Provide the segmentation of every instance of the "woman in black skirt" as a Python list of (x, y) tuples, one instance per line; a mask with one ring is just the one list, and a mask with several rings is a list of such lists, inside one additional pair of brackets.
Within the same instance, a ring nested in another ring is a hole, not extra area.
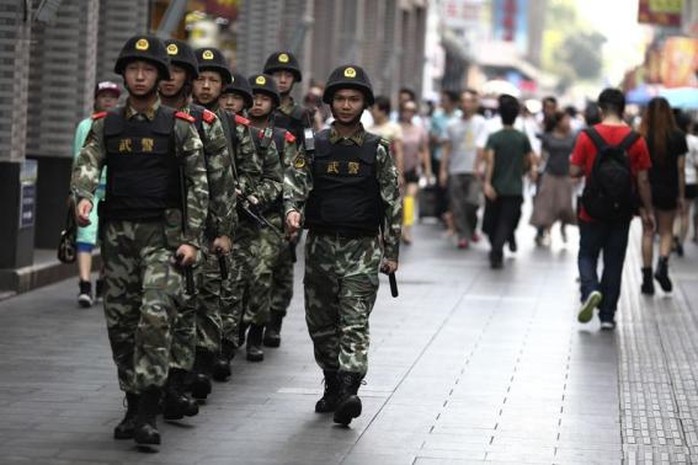
[[(685, 134), (678, 129), (674, 116), (667, 100), (661, 97), (657, 97), (650, 100), (643, 116), (640, 131), (645, 138), (650, 152), (652, 163), (649, 173), (657, 232), (660, 238), (659, 247), (659, 256), (654, 277), (666, 293), (672, 291), (672, 283), (668, 274), (668, 259), (672, 248), (673, 236), (673, 226), (677, 211), (683, 208), (685, 192), (685, 181), (684, 166), (687, 147)], [(643, 227), (642, 249), (643, 269), (642, 267), (643, 280), (641, 290), (643, 294), (650, 295), (654, 294), (652, 268), (654, 232)]]

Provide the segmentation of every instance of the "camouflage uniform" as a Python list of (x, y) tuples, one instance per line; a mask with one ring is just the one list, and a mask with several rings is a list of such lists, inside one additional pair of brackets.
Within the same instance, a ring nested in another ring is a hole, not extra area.
[[(243, 303), (246, 290), (244, 286), (252, 272), (252, 265), (258, 255), (258, 244), (253, 240), (258, 234), (258, 230), (245, 215), (239, 212), (239, 221), (233, 235), (234, 239), (231, 257), (230, 277), (223, 285), (221, 295), (222, 340), (227, 344), (233, 347), (237, 347), (239, 326), (243, 311)], [(235, 142), (229, 142), (235, 146), (233, 152), (237, 178), (237, 186), (244, 197), (253, 193), (255, 184), (262, 178), (263, 168), (262, 159), (256, 151), (248, 121), (243, 117), (235, 116)]]
[[(269, 207), (262, 210), (263, 216), (277, 229), (265, 228), (258, 231), (258, 249), (259, 255), (254, 264), (249, 282), (249, 298), (244, 307), (243, 324), (247, 326), (252, 324), (257, 325), (264, 325), (269, 321), (271, 302), (275, 297), (273, 293), (273, 285), (277, 280), (284, 281), (277, 275), (286, 268), (291, 268), (290, 276), (293, 280), (291, 256), (288, 246), (288, 242), (282, 237), (284, 228), (282, 217), (282, 194), (283, 170), (287, 165), (283, 160), (292, 160), (297, 152), (295, 142), (291, 142), (292, 136), (288, 133), (288, 137), (284, 139), (283, 153), (279, 155), (275, 141), (271, 141), (265, 153), (265, 175), (270, 180), (260, 186), (261, 190), (266, 191), (265, 202)], [(258, 134), (255, 140), (259, 152), (262, 153), (261, 142), (264, 131), (256, 128), (252, 130)], [(287, 257), (290, 267), (281, 261), (282, 255)], [(278, 180), (278, 190), (276, 185), (272, 185), (271, 179)]]
[[(228, 151), (227, 142), (220, 120), (211, 112), (203, 109), (199, 130), (204, 150), (209, 190), (209, 208), (202, 246), (202, 255), (196, 276), (198, 294), (187, 298), (186, 304), (179, 310), (174, 331), (171, 355), (171, 367), (190, 371), (194, 363), (196, 345), (216, 354), (219, 349), (221, 329), (221, 321), (219, 309), (220, 300), (221, 278), (218, 256), (210, 248), (213, 239), (224, 235), (231, 236), (237, 224), (236, 201), (230, 155)], [(185, 105), (181, 111), (191, 115), (191, 105)], [(230, 257), (224, 257), (230, 267)]]
[[(339, 370), (364, 376), (366, 372), (369, 343), (369, 328), (368, 319), (374, 304), (378, 288), (378, 274), (382, 256), (387, 259), (397, 261), (398, 255), (402, 212), (398, 184), (398, 174), (387, 146), (381, 143), (377, 146), (376, 159), (376, 172), (384, 213), (384, 232), (382, 241), (377, 237), (343, 237), (339, 235), (319, 234), (310, 229), (305, 248), (305, 262), (306, 270), (304, 279), (306, 320), (314, 348), (316, 362), (326, 372)], [(303, 213), (305, 202), (313, 189), (312, 162), (300, 153), (286, 172), (284, 190), (285, 212), (295, 210)], [(362, 127), (349, 138), (342, 138), (334, 129), (330, 129), (329, 140), (330, 144), (361, 147), (367, 134)]]
[[(105, 264), (106, 292), (104, 299), (105, 317), (114, 360), (117, 366), (120, 388), (129, 393), (139, 393), (151, 387), (162, 387), (166, 381), (170, 359), (171, 325), (177, 301), (181, 298), (182, 272), (174, 263), (174, 252), (180, 244), (186, 243), (199, 248), (208, 206), (208, 186), (201, 141), (193, 124), (177, 117), (174, 126), (176, 156), (183, 160), (187, 189), (187, 229), (182, 233), (181, 213), (180, 209), (165, 209), (163, 221), (148, 221), (106, 220), (103, 245), (103, 256)], [(92, 199), (106, 161), (106, 149), (104, 139), (104, 119), (97, 119), (93, 124), (84, 146), (79, 155), (73, 172), (71, 189), (76, 199)], [(123, 113), (126, 120), (153, 120), (161, 109), (159, 99), (149, 110), (139, 115), (131, 106), (114, 110)]]

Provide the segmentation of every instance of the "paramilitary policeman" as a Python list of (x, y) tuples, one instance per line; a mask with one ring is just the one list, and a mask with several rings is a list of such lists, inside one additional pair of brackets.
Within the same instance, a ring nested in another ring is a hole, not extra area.
[(253, 103), (253, 98), (250, 86), (246, 77), (239, 73), (233, 73), (232, 78), (232, 83), (224, 87), (219, 100), (220, 107), (230, 113), (234, 115), (246, 116), (246, 110), (252, 107)]
[(105, 266), (106, 290), (104, 305), (108, 332), (121, 388), (126, 392), (127, 410), (125, 417), (113, 431), (116, 439), (134, 438), (137, 444), (160, 444), (160, 435), (155, 423), (162, 389), (167, 379), (170, 360), (171, 329), (183, 286), (183, 276), (196, 260), (208, 208), (208, 189), (202, 144), (191, 117), (161, 104), (157, 92), (159, 81), (169, 80), (169, 60), (163, 43), (154, 36), (134, 36), (125, 43), (115, 65), (115, 72), (122, 75), (129, 94), (125, 106), (116, 108), (95, 120), (73, 171), (72, 191), (76, 200), (76, 213), (79, 224), (88, 224), (94, 193), (103, 167), (108, 167), (105, 199), (99, 206), (104, 232), (102, 251)]
[[(233, 77), (221, 51), (215, 48), (202, 48), (195, 51), (199, 74), (193, 84), (193, 102), (215, 113), (222, 125), (228, 146), (228, 152), (232, 157), (232, 166), (236, 192), (249, 192), (262, 174), (262, 165), (256, 154), (247, 120), (230, 114), (221, 108), (219, 104), (221, 93), (224, 87), (233, 83)], [(230, 375), (230, 364), (223, 367), (224, 371), (214, 370), (219, 353), (226, 348), (222, 344), (222, 336), (221, 305), (229, 291), (235, 270), (238, 266), (234, 254), (231, 254), (231, 273), (221, 287), (222, 298), (199, 303), (197, 322), (197, 346), (193, 380), (191, 384), (192, 394), (196, 399), (205, 399), (212, 390), (211, 377), (215, 374), (217, 380), (226, 380)], [(239, 225), (231, 235), (238, 242)]]
[(313, 156), (298, 154), (286, 174), (284, 195), (287, 229), (296, 232), (302, 225), (309, 230), (306, 244), (305, 299), (306, 321), (314, 347), (315, 359), (324, 372), (325, 393), (315, 406), (316, 412), (334, 412), (334, 422), (347, 425), (361, 413), (361, 402), (356, 393), (368, 369), (369, 327), (368, 320), (376, 298), (379, 270), (391, 274), (397, 269), (401, 223), (401, 207), (397, 171), (389, 151), (389, 144), (365, 131), (360, 121), (361, 114), (374, 100), (371, 83), (364, 70), (358, 66), (346, 65), (337, 68), (330, 74), (322, 100), (329, 105), (335, 120), (330, 128), (315, 135)]
[[(185, 42), (173, 39), (164, 41), (170, 61), (170, 80), (161, 82), (159, 91), (163, 103), (195, 118), (195, 125), (203, 144), (209, 189), (209, 208), (202, 246), (201, 266), (197, 268), (198, 296), (189, 296), (184, 306), (179, 309), (173, 333), (170, 373), (163, 408), (164, 419), (181, 419), (184, 415), (191, 416), (198, 412), (198, 404), (184, 393), (185, 375), (193, 369), (197, 341), (196, 334), (197, 308), (208, 309), (218, 307), (222, 280), (220, 260), (225, 260), (224, 267), (229, 269), (230, 235), (234, 229), (237, 218), (235, 207), (234, 182), (231, 166), (231, 158), (227, 148), (227, 141), (221, 123), (214, 113), (190, 102), (193, 81), (198, 75), (198, 63), (191, 47)], [(203, 332), (215, 335), (204, 340), (210, 352), (217, 352), (219, 348), (214, 338), (220, 330), (220, 320), (218, 312), (207, 312), (201, 316)]]
[(307, 111), (303, 109), (300, 105), (296, 103), (291, 95), (294, 85), (302, 81), (302, 75), (298, 60), (293, 53), (286, 51), (278, 51), (273, 53), (267, 58), (263, 71), (266, 74), (272, 75), (275, 79), (278, 91), (281, 97), (281, 102), (274, 114), (275, 126), (288, 130), (295, 136), (299, 142), (304, 137), (303, 130), (312, 126), (311, 118)]
[[(293, 53), (286, 51), (277, 51), (268, 57), (264, 67), (264, 73), (272, 75), (275, 79), (276, 85), (281, 97), (281, 101), (274, 112), (274, 126), (287, 130), (293, 134), (299, 146), (303, 149), (305, 137), (304, 130), (312, 127), (312, 117), (308, 111), (295, 102), (291, 95), (294, 85), (302, 81), (302, 73), (297, 58)], [(294, 268), (292, 262), (289, 267), (286, 260), (286, 270), (275, 274), (271, 295), (270, 320), (265, 331), (264, 345), (268, 347), (279, 347), (281, 340), (280, 336), (283, 319), (286, 315), (293, 295)], [(294, 236), (290, 247), (294, 248), (293, 255), (299, 238)]]
[[(277, 282), (276, 289), (293, 289), (293, 255), (291, 247), (295, 247), (295, 243), (290, 243), (282, 232), (284, 228), (282, 197), (280, 193), (262, 213), (273, 226), (260, 230), (260, 255), (253, 268), (253, 280), (243, 318), (244, 325), (251, 325), (250, 335), (266, 326), (263, 343), (267, 346), (278, 347), (280, 340), (278, 330), (273, 334), (268, 322), (272, 296), (272, 285)], [(249, 78), (255, 103), (249, 112), (255, 142), (258, 152), (274, 152), (283, 169), (294, 159), (298, 151), (295, 137), (290, 132), (280, 128), (274, 127), (273, 112), (280, 104), (280, 97), (272, 76), (264, 74), (256, 74)], [(248, 340), (248, 349), (263, 355), (260, 342), (251, 336)], [(290, 303), (292, 294), (284, 296)]]

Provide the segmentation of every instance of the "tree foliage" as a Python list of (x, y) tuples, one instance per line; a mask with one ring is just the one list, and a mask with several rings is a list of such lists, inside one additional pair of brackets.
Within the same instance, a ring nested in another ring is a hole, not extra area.
[(544, 34), (542, 57), (542, 65), (545, 70), (559, 77), (558, 90), (564, 91), (578, 79), (597, 79), (601, 74), (603, 62), (601, 49), (607, 38), (595, 31), (589, 31), (582, 23), (577, 13), (574, 0), (548, 0), (548, 7), (546, 11), (546, 30)]

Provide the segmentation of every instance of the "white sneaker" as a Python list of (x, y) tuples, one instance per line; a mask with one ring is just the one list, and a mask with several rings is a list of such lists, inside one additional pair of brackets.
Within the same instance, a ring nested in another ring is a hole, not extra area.
[(587, 298), (583, 304), (578, 314), (578, 321), (581, 323), (588, 323), (593, 318), (593, 314), (594, 310), (600, 303), (602, 299), (602, 294), (598, 291), (592, 291)]

